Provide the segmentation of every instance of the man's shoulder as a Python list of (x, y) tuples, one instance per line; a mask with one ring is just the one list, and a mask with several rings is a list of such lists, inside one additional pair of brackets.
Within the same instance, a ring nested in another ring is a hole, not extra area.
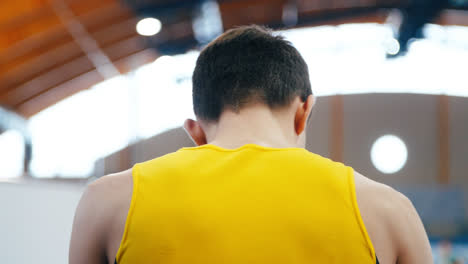
[(375, 249), (377, 255), (382, 262), (395, 263), (397, 259), (401, 263), (432, 263), (430, 247), (423, 225), (412, 203), (406, 196), (394, 189), (384, 184), (372, 180), (356, 172), (355, 171), (356, 195), (358, 204), (363, 220)]
[(384, 214), (388, 214), (390, 218), (394, 218), (396, 212), (403, 212), (404, 210), (408, 210), (413, 207), (412, 203), (405, 195), (391, 187), (373, 180), (355, 171), (354, 174), (356, 190), (357, 196), (361, 198), (360, 200), (368, 205), (377, 212)]
[(130, 203), (132, 194), (132, 169), (101, 177), (88, 185), (83, 194), (76, 212), (76, 216), (78, 219), (88, 219), (93, 221), (88, 222), (98, 227), (108, 226), (109, 222), (118, 214), (122, 207)]
[(101, 259), (105, 256), (111, 256), (110, 261), (115, 257), (123, 231), (126, 216), (131, 200), (133, 186), (132, 179), (132, 170), (129, 170), (105, 176), (89, 184), (83, 194), (76, 211), (70, 246), (70, 263), (84, 263), (85, 256), (90, 256), (96, 259)]
[(130, 186), (131, 188), (132, 182), (132, 168), (127, 170), (116, 173), (110, 174), (102, 177), (96, 180), (88, 185), (87, 190), (92, 193), (100, 193), (104, 192), (108, 194), (112, 194), (112, 193), (126, 189)]
[(99, 213), (101, 221), (106, 221), (106, 219), (112, 218), (116, 211), (131, 200), (133, 186), (132, 173), (132, 169), (121, 172), (107, 175), (100, 178), (89, 184), (86, 188), (82, 196), (79, 206), (83, 214), (94, 214)]
[(116, 209), (124, 203), (125, 204), (131, 199), (133, 186), (132, 169), (107, 175), (100, 178), (89, 184), (86, 189), (83, 195), (83, 199), (88, 199), (93, 201), (94, 206), (111, 209)]

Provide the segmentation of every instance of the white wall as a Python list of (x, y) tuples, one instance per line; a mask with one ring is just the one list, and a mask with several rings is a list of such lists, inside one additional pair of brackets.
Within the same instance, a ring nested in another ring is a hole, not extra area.
[(28, 264), (32, 263), (45, 264), (63, 264), (68, 262), (68, 248), (74, 212), (84, 187), (83, 183), (32, 182), (12, 183), (0, 183), (0, 264)]

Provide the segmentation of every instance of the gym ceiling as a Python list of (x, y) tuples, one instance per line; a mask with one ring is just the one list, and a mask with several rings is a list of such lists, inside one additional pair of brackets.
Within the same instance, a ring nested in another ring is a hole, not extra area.
[[(199, 0), (20, 0), (2, 0), (0, 4), (0, 107), (20, 117), (27, 118), (69, 96), (111, 77), (128, 72), (155, 59), (160, 55), (180, 53), (201, 47), (201, 43), (196, 40), (192, 24), (203, 1)], [(300, 27), (317, 25), (368, 22), (384, 23), (392, 12), (396, 9), (403, 11), (403, 22), (400, 28), (400, 41), (403, 45), (412, 37), (417, 35), (421, 26), (428, 22), (446, 25), (468, 25), (468, 1), (461, 0), (266, 0), (217, 0), (224, 29), (247, 24), (263, 24), (275, 28), (286, 28), (283, 18), (283, 10), (286, 5), (293, 5), (298, 15), (293, 27)], [(136, 32), (135, 25), (142, 17), (157, 17), (162, 23), (162, 31), (153, 37), (142, 37)]]

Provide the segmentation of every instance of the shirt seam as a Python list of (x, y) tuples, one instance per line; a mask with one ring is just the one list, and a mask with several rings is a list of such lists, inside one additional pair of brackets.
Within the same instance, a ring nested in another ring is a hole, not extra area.
[(124, 250), (125, 247), (127, 242), (129, 230), (133, 215), (136, 202), (139, 182), (139, 170), (137, 164), (133, 167), (132, 171), (133, 187), (131, 201), (126, 220), (125, 225), (124, 232), (116, 255), (116, 259), (117, 263), (120, 263)]
[(263, 151), (281, 151), (300, 150), (302, 151), (306, 149), (290, 147), (286, 148), (274, 148), (266, 147), (258, 145), (251, 144), (247, 144), (235, 149), (224, 149), (224, 148), (213, 145), (206, 144), (206, 145), (199, 146), (195, 147), (186, 147), (179, 149), (182, 150), (194, 150), (209, 149), (221, 152), (236, 152), (241, 151), (247, 149), (255, 149)]
[(352, 202), (354, 211), (356, 217), (361, 230), (361, 232), (365, 239), (374, 263), (376, 263), (376, 256), (374, 247), (366, 228), (361, 215), (357, 201), (356, 189), (355, 184), (354, 175), (354, 171), (352, 168), (348, 167), (348, 185), (350, 189), (351, 197)]

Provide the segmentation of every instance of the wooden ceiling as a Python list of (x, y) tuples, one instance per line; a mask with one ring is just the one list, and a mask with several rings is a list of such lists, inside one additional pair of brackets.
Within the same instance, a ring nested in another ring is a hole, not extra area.
[(84, 32), (97, 43), (99, 49), (114, 65), (121, 74), (156, 58), (156, 53), (147, 49), (142, 38), (135, 32), (136, 17), (129, 9), (116, 0), (78, 0), (65, 2), (67, 10), (72, 12), (73, 17), (66, 17), (69, 21), (64, 20), (54, 2), (43, 0), (24, 0), (18, 1), (9, 0), (0, 2), (0, 105), (15, 111), (27, 117), (76, 92), (87, 88), (109, 76), (102, 76), (93, 62), (70, 32), (67, 23), (72, 22), (78, 23), (83, 26)]
[[(125, 73), (157, 58), (157, 49), (149, 49), (148, 39), (138, 35), (135, 29), (137, 17), (130, 7), (119, 0), (1, 0), (0, 5), (0, 106), (15, 111), (26, 118), (69, 96), (114, 75)], [(402, 0), (298, 0), (297, 3), (301, 25), (326, 23), (330, 24), (349, 22), (383, 22), (386, 17), (381, 8), (402, 6), (408, 1)], [(281, 25), (283, 6), (289, 1), (285, 0), (219, 0), (224, 29), (238, 25), (255, 23), (271, 25)], [(152, 39), (154, 43), (175, 43), (189, 39), (194, 39), (191, 24), (192, 13), (184, 10), (185, 14), (172, 14), (180, 19), (171, 19), (167, 25), (163, 19), (163, 31)], [(466, 21), (466, 15), (446, 16), (445, 23), (457, 23), (461, 20)], [(182, 0), (158, 0), (146, 1), (139, 2), (165, 3), (190, 2)], [(105, 66), (113, 71), (104, 71)]]

